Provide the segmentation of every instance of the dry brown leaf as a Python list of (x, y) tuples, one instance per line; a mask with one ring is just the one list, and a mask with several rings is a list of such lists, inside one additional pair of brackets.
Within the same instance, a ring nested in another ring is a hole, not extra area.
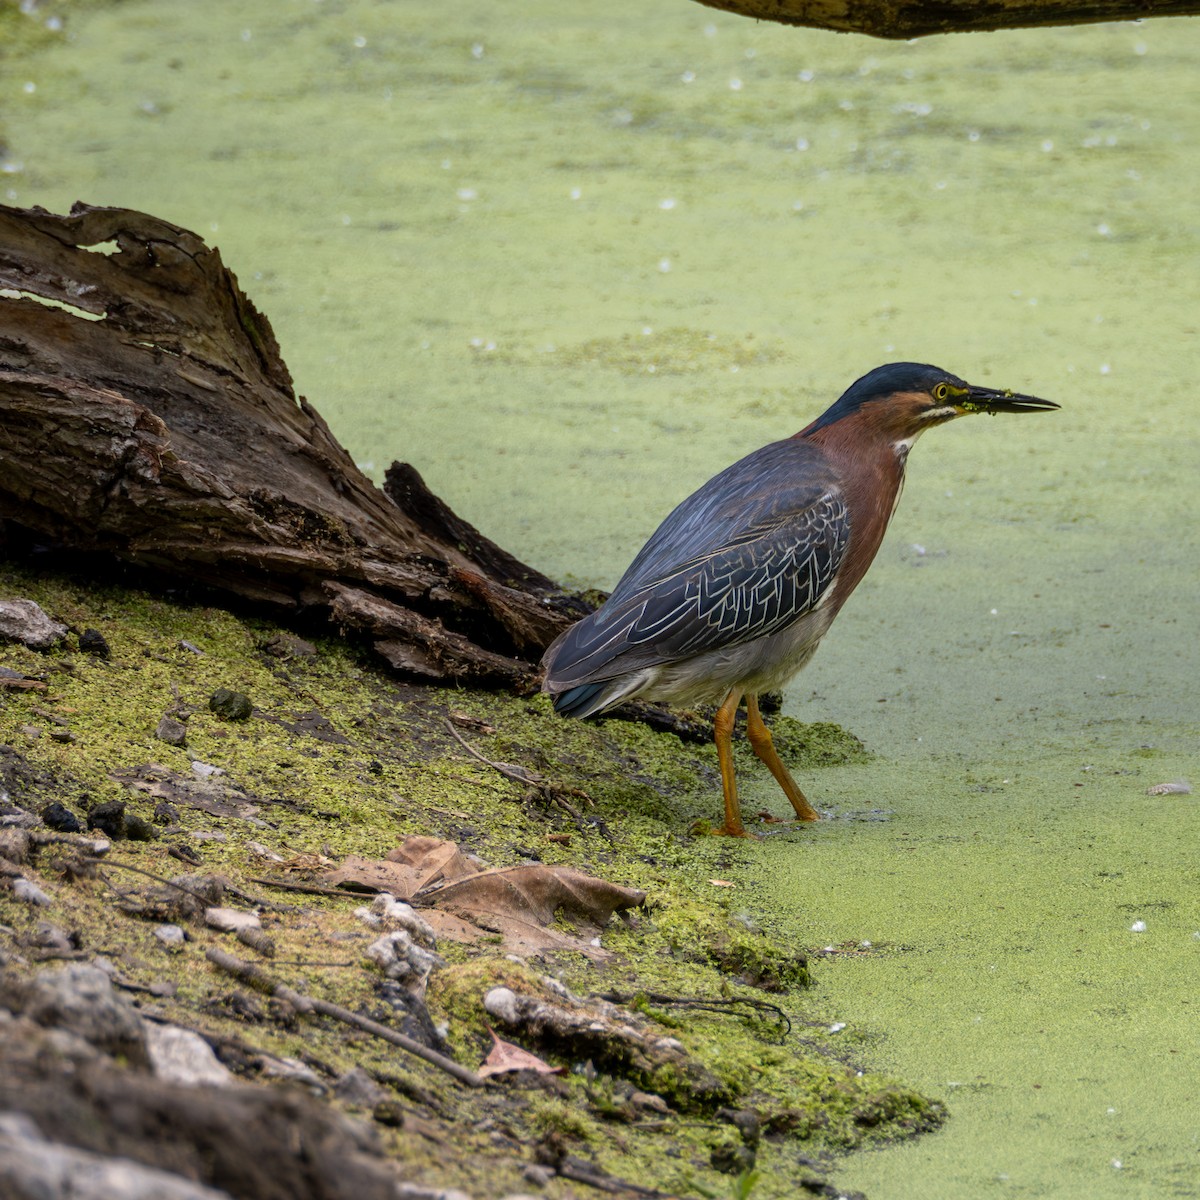
[(457, 880), (478, 872), (478, 868), (463, 855), (455, 843), (434, 837), (411, 836), (383, 859), (370, 859), (359, 856), (347, 856), (340, 866), (321, 875), (320, 879), (325, 885), (365, 891), (387, 892), (401, 900), (410, 900), (421, 890), (442, 879)]
[(489, 1026), (488, 1031), (493, 1039), (493, 1046), (484, 1063), (478, 1070), (478, 1075), (482, 1078), (504, 1073), (522, 1070), (532, 1070), (540, 1074), (562, 1074), (566, 1068), (552, 1066), (533, 1054), (512, 1043), (500, 1039)]
[(418, 872), (417, 891), (440, 880), (450, 882), (479, 873), (479, 868), (464, 856), (456, 843), (442, 839), (417, 835), (408, 837), (387, 855), (388, 860), (409, 865)]
[(534, 863), (480, 872), (463, 880), (448, 884), (428, 897), (430, 904), (468, 917), (506, 915), (539, 925), (548, 925), (560, 911), (564, 918), (578, 927), (597, 932), (606, 924), (614, 911), (640, 906), (645, 900), (646, 892), (611, 883), (570, 867)]
[[(594, 958), (606, 957), (606, 953), (590, 942), (615, 911), (640, 906), (646, 900), (644, 891), (623, 887), (567, 867), (536, 864), (523, 865), (481, 872), (426, 895), (426, 903), (466, 919), (485, 930), (501, 934), (507, 950), (525, 956), (556, 950), (572, 950)], [(574, 937), (549, 926), (559, 913), (584, 936)]]
[(319, 879), (328, 886), (344, 888), (351, 891), (388, 892), (399, 899), (406, 900), (414, 894), (416, 882), (422, 877), (415, 868), (399, 863), (350, 855), (338, 867), (320, 874)]
[[(437, 936), (471, 944), (499, 934), (507, 952), (527, 956), (568, 949), (598, 960), (608, 956), (593, 940), (615, 911), (639, 906), (646, 900), (644, 891), (623, 887), (568, 867), (535, 863), (481, 872), (452, 841), (416, 836), (405, 839), (384, 861), (349, 855), (340, 866), (318, 876), (326, 885), (366, 891), (385, 891), (403, 900), (418, 899)], [(578, 937), (552, 926), (558, 915), (575, 927)]]

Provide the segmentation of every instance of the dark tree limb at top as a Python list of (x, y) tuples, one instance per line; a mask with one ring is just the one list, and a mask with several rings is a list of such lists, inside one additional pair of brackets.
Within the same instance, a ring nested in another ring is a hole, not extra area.
[(323, 615), (345, 628), (365, 632), (394, 667), (418, 678), (518, 687), (533, 686), (541, 650), (586, 607), (482, 535), (430, 493), (412, 466), (393, 464), (383, 492), (362, 474), (313, 407), (295, 392), (269, 323), (246, 298), (216, 252), (187, 230), (131, 210), (76, 205), (68, 216), (0, 206), (0, 521), (59, 547), (100, 553), (287, 611)]
[(854, 32), (887, 39), (909, 39), (936, 34), (1135, 20), (1152, 17), (1194, 15), (1200, 13), (1200, 0), (742, 0), (698, 0), (705, 5), (756, 19), (841, 32)]

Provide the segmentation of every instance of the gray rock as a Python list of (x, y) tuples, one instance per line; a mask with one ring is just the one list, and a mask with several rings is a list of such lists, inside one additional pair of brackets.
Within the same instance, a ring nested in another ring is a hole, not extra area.
[(208, 705), (210, 710), (223, 719), (231, 721), (244, 721), (252, 715), (253, 703), (246, 694), (219, 687), (211, 696)]
[(389, 1092), (373, 1080), (369, 1074), (361, 1068), (354, 1068), (339, 1078), (334, 1087), (334, 1094), (346, 1103), (363, 1109), (372, 1109), (377, 1105), (391, 1098)]
[(197, 1033), (172, 1025), (157, 1025), (148, 1021), (145, 1025), (146, 1043), (151, 1066), (157, 1078), (184, 1086), (231, 1086), (235, 1081), (234, 1076), (216, 1057), (209, 1045)]
[(258, 917), (252, 913), (227, 907), (211, 907), (206, 909), (204, 914), (205, 922), (209, 927), (224, 932), (239, 932), (246, 929), (260, 929), (261, 923)]
[(0, 1194), (7, 1200), (231, 1200), (229, 1193), (195, 1183), (172, 1174), (125, 1159), (110, 1158), (46, 1140), (32, 1120), (20, 1113), (0, 1112)]
[(175, 717), (165, 714), (160, 720), (155, 731), (155, 737), (172, 746), (183, 747), (186, 743), (186, 725)]
[(25, 903), (38, 906), (48, 907), (53, 904), (52, 897), (35, 884), (22, 877), (15, 877), (12, 882), (12, 890), (15, 897)]
[(68, 633), (66, 626), (51, 619), (34, 601), (26, 599), (0, 600), (0, 638), (21, 642), (29, 648), (41, 650), (49, 649), (61, 643)]
[(143, 1021), (129, 999), (114, 990), (109, 976), (95, 965), (71, 964), (62, 969), (41, 971), (28, 985), (24, 1010), (26, 1016), (47, 1028), (66, 1028), (113, 1057), (123, 1057), (132, 1064), (144, 1065), (148, 1062)]

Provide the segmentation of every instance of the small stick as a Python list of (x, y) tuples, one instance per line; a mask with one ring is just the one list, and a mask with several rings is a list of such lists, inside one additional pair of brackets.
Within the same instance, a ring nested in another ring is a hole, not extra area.
[(275, 982), (260, 966), (245, 961), (214, 947), (206, 951), (206, 958), (220, 969), (263, 991), (287, 1002), (302, 1014), (320, 1013), (369, 1033), (403, 1049), (445, 1072), (469, 1087), (479, 1088), (485, 1084), (475, 1072), (389, 1027), (359, 1015), (341, 1006), (299, 993), (283, 984)]

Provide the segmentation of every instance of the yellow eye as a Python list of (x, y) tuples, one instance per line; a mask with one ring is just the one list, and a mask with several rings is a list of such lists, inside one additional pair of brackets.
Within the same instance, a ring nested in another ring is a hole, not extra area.
[(939, 402), (945, 402), (948, 398), (950, 393), (947, 384), (943, 382), (936, 385), (932, 392), (933, 398)]

